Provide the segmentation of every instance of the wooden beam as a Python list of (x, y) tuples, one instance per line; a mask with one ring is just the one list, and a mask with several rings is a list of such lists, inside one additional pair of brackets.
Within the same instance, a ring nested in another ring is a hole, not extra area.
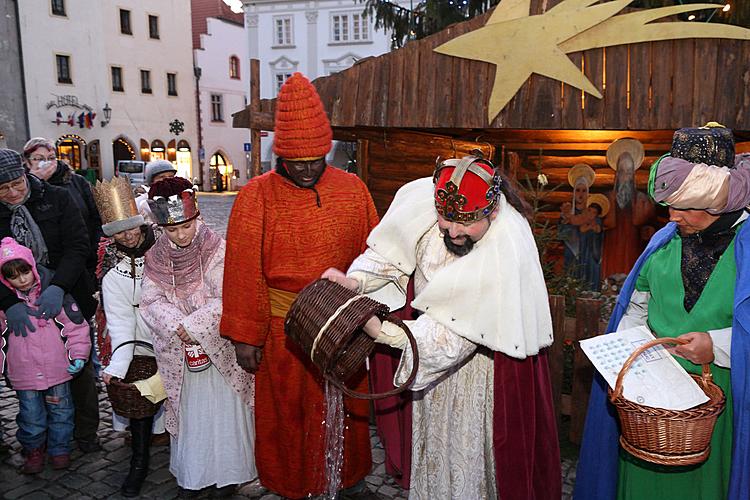
[(555, 414), (558, 419), (562, 412), (562, 406), (561, 402), (564, 365), (564, 354), (563, 347), (565, 339), (564, 322), (565, 324), (565, 297), (560, 295), (550, 295), (549, 299), (552, 318), (554, 337), (554, 341), (548, 352), (549, 368), (551, 374), (553, 403), (555, 408)]
[[(260, 96), (260, 82), (259, 59), (250, 59), (250, 77), (251, 81), (250, 98), (250, 112), (260, 112), (261, 107)], [(260, 176), (262, 172), (261, 163), (261, 130), (258, 128), (251, 128), (251, 150), (252, 172), (252, 177)]]
[(233, 119), (233, 128), (256, 128), (261, 130), (272, 131), (274, 130), (275, 122), (274, 123), (275, 117), (273, 112), (255, 111), (250, 108), (250, 104), (246, 108), (232, 115)]
[[(575, 346), (573, 377), (571, 398), (573, 402), (569, 437), (570, 441), (576, 444), (580, 444), (583, 434), (583, 430), (593, 376), (593, 367), (577, 342)], [(587, 299), (578, 297), (576, 301), (576, 341), (578, 341), (598, 335), (600, 323), (599, 318), (600, 314), (601, 302), (595, 299)]]

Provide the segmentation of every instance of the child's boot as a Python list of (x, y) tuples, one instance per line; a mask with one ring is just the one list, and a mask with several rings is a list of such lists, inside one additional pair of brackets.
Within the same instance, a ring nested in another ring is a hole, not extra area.
[(45, 451), (41, 448), (25, 451), (25, 462), (20, 471), (25, 474), (35, 474), (43, 471), (45, 462)]

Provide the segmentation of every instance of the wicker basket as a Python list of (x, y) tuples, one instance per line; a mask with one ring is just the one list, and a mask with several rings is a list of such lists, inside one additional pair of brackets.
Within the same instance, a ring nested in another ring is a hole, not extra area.
[(672, 338), (659, 338), (639, 346), (625, 362), (618, 376), (614, 390), (609, 391), (611, 401), (616, 408), (620, 419), (621, 432), (620, 443), (624, 450), (638, 458), (654, 464), (673, 466), (684, 466), (700, 464), (706, 460), (710, 453), (710, 442), (717, 417), (724, 410), (725, 398), (723, 391), (712, 380), (709, 364), (702, 365), (702, 376), (690, 374), (709, 398), (708, 402), (687, 410), (669, 410), (639, 405), (622, 397), (622, 385), (624, 376), (639, 355), (651, 347), (662, 344), (684, 344), (688, 341)]
[[(309, 355), (314, 365), (319, 368), (323, 376), (349, 396), (361, 399), (378, 399), (387, 397), (401, 392), (411, 385), (416, 375), (419, 363), (416, 343), (411, 333), (401, 320), (390, 314), (387, 306), (364, 296), (359, 295), (338, 284), (326, 279), (320, 279), (305, 287), (298, 295), (290, 308), (285, 320), (285, 333)], [(374, 315), (398, 325), (406, 332), (413, 352), (413, 368), (408, 380), (399, 387), (385, 393), (371, 394), (354, 392), (343, 384), (359, 371), (374, 348), (374, 340), (362, 330), (363, 325)]]
[[(126, 375), (122, 380), (113, 377), (107, 386), (107, 393), (113, 409), (120, 416), (139, 419), (155, 415), (163, 402), (153, 403), (142, 396), (133, 382), (146, 379), (156, 374), (157, 370), (156, 358), (150, 356), (134, 355)], [(113, 353), (125, 345), (133, 344), (148, 348), (153, 351), (153, 346), (147, 342), (136, 340), (120, 343)]]

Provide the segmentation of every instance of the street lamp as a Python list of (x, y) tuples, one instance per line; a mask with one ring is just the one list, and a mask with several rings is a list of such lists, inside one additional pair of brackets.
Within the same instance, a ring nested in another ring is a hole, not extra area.
[(108, 103), (105, 103), (105, 107), (103, 108), (104, 120), (101, 121), (101, 127), (104, 127), (110, 122), (111, 118), (112, 109), (109, 107)]

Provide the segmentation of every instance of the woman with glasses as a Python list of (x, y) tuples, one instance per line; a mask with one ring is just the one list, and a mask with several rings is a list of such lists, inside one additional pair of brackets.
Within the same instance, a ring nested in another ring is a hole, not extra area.
[(91, 249), (86, 263), (86, 267), (95, 283), (95, 271), (97, 260), (96, 251), (98, 247), (98, 243), (103, 234), (101, 230), (101, 219), (94, 200), (90, 184), (85, 177), (75, 173), (66, 161), (57, 157), (55, 145), (46, 138), (37, 137), (31, 139), (25, 144), (23, 154), (25, 165), (29, 173), (53, 185), (65, 188), (70, 194), (81, 212), (89, 237)]

